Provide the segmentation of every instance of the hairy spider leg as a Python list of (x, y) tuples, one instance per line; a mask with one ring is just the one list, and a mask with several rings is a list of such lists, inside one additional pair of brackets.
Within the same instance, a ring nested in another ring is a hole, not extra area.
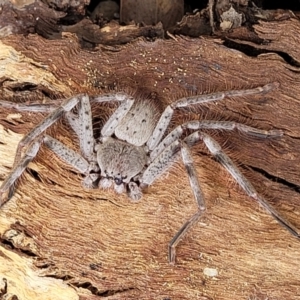
[(28, 147), (26, 151), (23, 156), (13, 168), (10, 173), (5, 179), (2, 183), (1, 187), (0, 188), (0, 207), (8, 200), (10, 199), (13, 194), (14, 190), (14, 185), (15, 181), (19, 178), (24, 171), (28, 165), (36, 156), (42, 142), (41, 138), (33, 141)]
[[(40, 145), (42, 141), (41, 138), (37, 144), (34, 141), (48, 128), (64, 115), (64, 113), (69, 111), (77, 105), (84, 98), (89, 96), (82, 94), (77, 95), (77, 96), (69, 98), (62, 102), (60, 106), (53, 111), (41, 122), (27, 134), (22, 138), (18, 145), (14, 162), (12, 170), (7, 177), (0, 187), (0, 204), (3, 204), (5, 202), (13, 195), (14, 183), (21, 175), (30, 161), (36, 156), (38, 149), (36, 145)], [(25, 151), (24, 159), (21, 158), (22, 151), (25, 146), (29, 147), (28, 151)], [(10, 190), (8, 194), (8, 199), (2, 199), (2, 195), (9, 189)], [(37, 151), (32, 151), (37, 149)]]
[(278, 87), (280, 85), (276, 82), (270, 83), (263, 86), (251, 89), (240, 90), (226, 91), (209, 94), (186, 97), (179, 99), (170, 105), (168, 105), (162, 114), (152, 134), (148, 140), (147, 143), (149, 150), (153, 150), (158, 144), (161, 140), (165, 132), (168, 127), (173, 115), (175, 109), (209, 102), (214, 101), (218, 101), (222, 100), (226, 97), (235, 97), (265, 93), (266, 93)]
[(280, 130), (263, 130), (246, 125), (237, 122), (231, 121), (222, 121), (206, 120), (202, 121), (189, 121), (182, 124), (178, 126), (167, 135), (153, 150), (149, 156), (153, 159), (162, 152), (164, 148), (172, 143), (176, 140), (180, 139), (185, 129), (196, 130), (206, 129), (219, 130), (225, 130), (232, 131), (235, 129), (246, 134), (256, 136), (260, 138), (266, 138), (270, 137), (273, 138), (282, 136), (283, 132)]
[(78, 137), (80, 146), (81, 154), (89, 161), (95, 161), (96, 159), (94, 153), (94, 149), (95, 141), (93, 135), (92, 113), (91, 108), (90, 101), (89, 97), (82, 97), (82, 99), (78, 102), (77, 107), (78, 111), (77, 114), (73, 113), (72, 110), (68, 111), (65, 115), (70, 125)]
[(122, 119), (129, 111), (134, 103), (134, 99), (130, 96), (125, 93), (116, 93), (114, 94), (107, 94), (98, 96), (93, 99), (94, 102), (101, 103), (114, 101), (118, 101), (122, 103), (121, 104), (109, 118), (101, 130), (101, 136), (104, 137), (110, 137), (114, 132), (116, 128)]
[(187, 172), (192, 190), (198, 206), (198, 210), (181, 228), (176, 234), (172, 240), (169, 245), (169, 249), (168, 258), (170, 263), (173, 264), (175, 263), (176, 246), (188, 231), (191, 226), (196, 222), (205, 210), (205, 206), (203, 194), (201, 190), (196, 170), (194, 166), (192, 157), (188, 148), (186, 144), (182, 141), (177, 140), (168, 146), (154, 159), (141, 176), (140, 180), (141, 188), (151, 185), (156, 179), (158, 179), (179, 157), (180, 152)]
[(34, 128), (27, 134), (22, 138), (18, 145), (15, 158), (14, 165), (17, 164), (20, 159), (22, 151), (23, 148), (28, 145), (37, 137), (53, 124), (60, 118), (61, 118), (64, 113), (69, 111), (73, 108), (78, 104), (78, 102), (82, 100), (82, 98), (87, 97), (87, 95), (81, 94), (78, 95), (70, 98), (62, 102), (60, 106), (53, 111), (42, 121)]
[(289, 222), (274, 209), (263, 197), (259, 196), (257, 192), (253, 186), (245, 177), (239, 170), (230, 158), (223, 152), (221, 147), (218, 142), (209, 135), (200, 131), (196, 131), (187, 137), (184, 141), (189, 145), (193, 145), (199, 141), (203, 141), (205, 145), (218, 162), (227, 170), (239, 185), (246, 193), (249, 196), (254, 199), (271, 215), (285, 228), (292, 234), (296, 237), (300, 238), (299, 230)]

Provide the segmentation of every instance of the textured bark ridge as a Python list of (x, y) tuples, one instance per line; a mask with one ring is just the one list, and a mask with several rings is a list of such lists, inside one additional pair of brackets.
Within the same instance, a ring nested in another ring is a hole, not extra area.
[[(17, 184), (16, 195), (0, 209), (0, 295), (15, 295), (20, 299), (141, 299), (298, 299), (300, 273), (297, 259), (300, 254), (300, 242), (285, 230), (241, 190), (200, 144), (192, 150), (207, 205), (207, 213), (179, 245), (175, 267), (167, 263), (167, 245), (178, 229), (195, 211), (196, 207), (182, 163), (178, 162), (168, 173), (147, 190), (141, 202), (134, 204), (124, 195), (117, 195), (109, 191), (96, 190), (88, 191), (81, 188), (81, 176), (43, 147)], [(231, 99), (176, 113), (172, 127), (188, 119), (212, 119), (237, 121), (264, 129), (282, 129), (285, 136), (275, 139), (263, 139), (225, 132), (213, 134), (261, 194), (292, 223), (300, 228), (300, 201), (299, 188), (300, 184), (299, 53), (299, 21), (290, 19), (281, 22), (261, 23), (255, 27), (255, 35), (268, 42), (259, 45), (251, 41), (236, 40), (235, 44), (247, 44), (247, 49), (257, 49), (256, 56), (252, 57), (223, 45), (221, 40), (201, 38), (194, 39), (179, 37), (174, 40), (158, 40), (151, 42), (141, 39), (117, 48), (98, 47), (92, 51), (82, 50), (77, 38), (72, 33), (65, 33), (61, 40), (48, 40), (36, 35), (10, 35), (0, 41), (0, 60), (1, 100), (20, 102), (50, 102), (82, 92), (95, 95), (108, 90), (121, 89), (153, 98), (162, 108), (183, 95), (260, 86), (270, 82), (279, 82), (279, 88), (267, 94)], [(42, 114), (21, 113), (0, 108), (0, 181), (10, 172), (18, 140), (43, 118)], [(78, 149), (77, 140), (64, 120), (47, 131), (72, 148)], [(113, 106), (93, 107), (96, 132), (111, 111)]]

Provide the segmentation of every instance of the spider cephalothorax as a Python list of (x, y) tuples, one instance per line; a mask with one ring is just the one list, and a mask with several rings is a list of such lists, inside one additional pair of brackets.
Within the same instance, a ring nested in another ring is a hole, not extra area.
[[(112, 93), (92, 98), (82, 94), (63, 101), (59, 107), (44, 107), (53, 111), (20, 141), (17, 151), (14, 168), (2, 184), (0, 188), (0, 205), (4, 203), (12, 194), (14, 182), (18, 179), (29, 163), (36, 155), (42, 142), (58, 156), (84, 175), (83, 186), (89, 188), (112, 188), (119, 193), (126, 192), (131, 199), (135, 201), (141, 199), (144, 188), (150, 185), (181, 156), (189, 177), (191, 188), (198, 205), (198, 210), (180, 229), (169, 244), (169, 261), (174, 264), (175, 258), (175, 247), (194, 223), (202, 216), (205, 209), (205, 205), (197, 174), (189, 148), (201, 140), (211, 153), (228, 171), (249, 196), (258, 201), (277, 221), (283, 225), (295, 236), (299, 236), (296, 229), (287, 221), (258, 194), (252, 185), (240, 172), (231, 160), (222, 150), (219, 144), (209, 135), (201, 131), (202, 129), (229, 130), (237, 129), (242, 132), (263, 136), (279, 136), (283, 133), (278, 130), (265, 131), (235, 122), (225, 121), (188, 121), (170, 130), (170, 124), (174, 111), (180, 108), (202, 103), (221, 100), (227, 96), (242, 96), (267, 92), (277, 87), (278, 83), (272, 83), (261, 87), (245, 90), (236, 90), (182, 98), (167, 106), (161, 115), (155, 105), (149, 100), (136, 100), (126, 93)], [(78, 137), (80, 146), (80, 153), (76, 152), (52, 137), (45, 134), (45, 130), (64, 115)], [(119, 106), (109, 118), (101, 129), (100, 138), (94, 140), (91, 107), (91, 102), (100, 105), (105, 102), (120, 101)], [(21, 107), (19, 104), (18, 109), (33, 111), (43, 111), (43, 105), (34, 105)], [(0, 106), (9, 107), (16, 107), (13, 103), (1, 101)], [(187, 129), (194, 132), (184, 138), (184, 133)], [(25, 152), (21, 153), (25, 146)]]

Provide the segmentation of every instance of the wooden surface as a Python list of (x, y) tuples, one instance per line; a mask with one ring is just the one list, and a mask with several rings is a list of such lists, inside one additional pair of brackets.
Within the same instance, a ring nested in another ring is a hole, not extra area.
[[(20, 299), (145, 299), (300, 299), (300, 273), (299, 268), (300, 242), (285, 230), (239, 188), (222, 168), (212, 158), (201, 144), (192, 150), (208, 208), (205, 216), (178, 246), (176, 265), (172, 266), (167, 263), (167, 245), (179, 227), (195, 211), (196, 207), (183, 166), (179, 161), (165, 176), (152, 185), (138, 204), (131, 203), (125, 195), (116, 195), (112, 192), (99, 190), (86, 191), (81, 188), (81, 177), (47, 150), (43, 148), (17, 185), (17, 193), (0, 209), (0, 231), (2, 243), (0, 249), (0, 277), (7, 279), (6, 292), (14, 294)], [(264, 53), (256, 57), (250, 57), (238, 51), (223, 46), (220, 40), (181, 38), (148, 42), (141, 39), (128, 45), (109, 49), (100, 47), (95, 51), (82, 50), (73, 34), (65, 34), (62, 40), (46, 40), (35, 35), (23, 36), (13, 35), (0, 40), (0, 77), (2, 82), (1, 99), (19, 101), (48, 101), (82, 92), (94, 95), (116, 87), (151, 95), (164, 107), (182, 95), (254, 87), (276, 81), (280, 83), (279, 89), (263, 95), (232, 99), (204, 106), (201, 110), (186, 111), (176, 114), (173, 126), (187, 119), (199, 118), (238, 121), (264, 129), (283, 129), (284, 137), (275, 140), (251, 138), (235, 133), (213, 134), (261, 194), (294, 224), (300, 228), (300, 172), (299, 67), (298, 49), (300, 24), (295, 19), (282, 22), (262, 23), (256, 27), (256, 34), (262, 38), (268, 37)], [(21, 137), (38, 123), (44, 116), (1, 109), (0, 114), (0, 176), (1, 182), (10, 170), (17, 144)], [(55, 127), (49, 133), (76, 149), (76, 139), (63, 121)], [(287, 38), (278, 30), (284, 26), (286, 35), (293, 33), (283, 51), (294, 60), (285, 60), (280, 46)], [(95, 119), (100, 124), (107, 115), (106, 109), (93, 107)], [(207, 276), (208, 267), (217, 271), (217, 276)]]

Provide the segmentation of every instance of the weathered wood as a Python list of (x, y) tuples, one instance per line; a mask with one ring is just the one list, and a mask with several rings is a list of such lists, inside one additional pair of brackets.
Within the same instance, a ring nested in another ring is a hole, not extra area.
[(98, 25), (94, 24), (91, 20), (84, 19), (73, 26), (66, 26), (62, 29), (67, 32), (75, 33), (83, 46), (88, 47), (94, 46), (99, 44), (104, 45), (117, 45), (124, 44), (130, 42), (139, 37), (163, 38), (164, 32), (161, 22), (154, 26), (149, 25), (143, 26), (133, 25), (122, 26), (117, 22), (112, 21), (106, 26), (100, 29)]
[[(101, 295), (111, 299), (296, 299), (300, 293), (300, 276), (296, 258), (300, 255), (300, 241), (293, 237), (240, 190), (223, 169), (208, 154), (201, 144), (192, 151), (206, 199), (208, 210), (205, 217), (178, 246), (176, 266), (167, 264), (167, 245), (174, 233), (196, 208), (183, 166), (179, 162), (166, 176), (150, 187), (140, 203), (132, 204), (125, 195), (120, 196), (108, 191), (83, 191), (80, 184), (81, 177), (44, 148), (18, 184), (16, 194), (0, 211), (1, 253), (9, 253), (8, 248), (20, 255), (11, 254), (11, 271), (0, 264), (0, 275), (8, 279), (7, 290), (23, 299), (48, 299), (51, 290), (32, 293), (31, 276), (27, 281), (19, 280), (8, 272), (24, 270), (24, 264), (29, 261), (34, 274), (63, 279), (70, 286), (68, 292), (76, 291), (78, 299), (95, 299)], [(92, 52), (81, 50), (78, 42), (72, 34), (65, 34), (62, 41), (45, 40), (37, 36), (10, 36), (0, 41), (0, 53), (6, 53), (0, 61), (1, 66), (2, 99), (7, 99), (44, 101), (81, 92), (87, 92), (93, 95), (112, 88), (136, 90), (147, 95), (151, 94), (164, 106), (182, 95), (257, 86), (276, 81), (280, 83), (279, 89), (264, 95), (239, 99), (227, 99), (217, 104), (203, 106), (201, 117), (233, 120), (266, 129), (275, 128), (284, 130), (285, 136), (275, 140), (262, 140), (233, 133), (213, 134), (238, 164), (260, 193), (294, 224), (300, 228), (299, 215), (300, 158), (299, 81), (298, 68), (289, 64), (278, 55), (269, 52), (257, 57), (249, 57), (240, 52), (224, 47), (220, 40), (178, 38), (174, 40), (149, 42), (141, 40), (113, 50), (102, 48)], [(9, 172), (18, 140), (44, 116), (17, 112), (1, 109), (0, 116), (1, 129), (0, 140), (0, 175), (2, 181)], [(63, 121), (61, 126), (54, 126), (50, 133), (75, 149), (76, 142)], [(175, 115), (174, 126), (183, 120), (197, 118), (200, 110)], [(300, 43), (294, 35), (284, 52), (292, 56)], [(98, 122), (102, 123), (109, 112), (93, 107)], [(260, 26), (276, 31), (283, 23), (261, 23)], [(216, 269), (219, 274), (214, 277), (205, 276), (206, 268)], [(269, 48), (273, 51), (280, 48), (269, 34)], [(7, 232), (12, 227), (23, 239), (12, 238), (14, 232)], [(61, 293), (51, 299), (71, 299)], [(6, 262), (10, 254), (0, 255), (1, 262)], [(32, 92), (22, 89), (26, 84), (31, 86)], [(61, 280), (54, 279), (58, 286), (62, 286)]]
[[(102, 27), (95, 23), (91, 19), (85, 18), (81, 20), (79, 16), (84, 14), (86, 10), (83, 4), (88, 4), (89, 1), (85, 0), (76, 1), (73, 3), (65, 1), (65, 7), (58, 7), (49, 1), (49, 6), (39, 0), (27, 0), (16, 4), (8, 0), (1, 5), (0, 24), (0, 38), (13, 34), (22, 34), (26, 35), (30, 33), (37, 33), (45, 38), (54, 39), (61, 39), (64, 32), (70, 32), (76, 34), (82, 46), (89, 48), (93, 47), (98, 44), (105, 45), (114, 45), (127, 43), (139, 37), (146, 37), (151, 39), (164, 37), (164, 30), (161, 22), (154, 26), (150, 25), (141, 25), (131, 24), (127, 26), (121, 26), (119, 22), (113, 21)], [(73, 11), (73, 18), (80, 20), (74, 23), (69, 20), (69, 25), (61, 25), (63, 17), (67, 18), (66, 14), (60, 10), (65, 10)], [(59, 10), (55, 10), (53, 6), (58, 8)]]

